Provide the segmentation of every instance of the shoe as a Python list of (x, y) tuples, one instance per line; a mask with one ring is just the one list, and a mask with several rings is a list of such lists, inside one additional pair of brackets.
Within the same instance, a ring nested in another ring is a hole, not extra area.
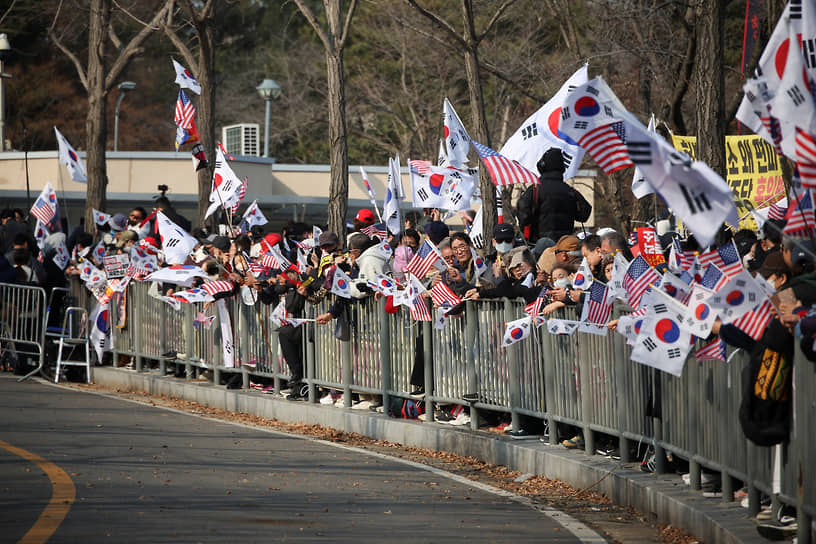
[(794, 521), (786, 525), (775, 521), (764, 523), (757, 525), (757, 530), (760, 535), (770, 540), (787, 540), (796, 535), (798, 528), (798, 524)]
[(445, 423), (449, 422), (455, 419), (451, 414), (444, 410), (437, 410), (434, 415), (434, 419), (438, 422)]
[(285, 396), (286, 400), (293, 401), (302, 401), (307, 400), (308, 396), (301, 395), (299, 390), (297, 390)]
[(344, 395), (339, 396), (334, 403), (334, 406), (339, 408), (343, 408), (345, 406), (344, 403)]
[(427, 414), (425, 413), (417, 415), (419, 416), (416, 418), (421, 421), (427, 421)]
[(376, 413), (384, 413), (384, 406), (382, 404), (378, 405), (369, 407), (369, 410)]
[(244, 362), (240, 365), (251, 369), (255, 369), (257, 365), (257, 361), (255, 360)]
[(273, 383), (269, 385), (262, 388), (262, 393), (267, 394), (274, 394), (275, 392), (275, 387)]
[(335, 403), (335, 399), (333, 398), (331, 393), (327, 393), (324, 397), (320, 398), (319, 403), (323, 405), (332, 405)]
[(261, 384), (250, 381), (250, 388), (263, 391), (264, 387), (263, 384)]
[(643, 472), (650, 473), (655, 473), (655, 454), (652, 452), (647, 452), (646, 456), (641, 463), (640, 467)]
[(373, 404), (372, 402), (367, 400), (363, 400), (355, 404), (351, 407), (354, 410), (366, 410), (370, 408)]
[(449, 422), (452, 426), (462, 426), (471, 424), (471, 419), (469, 415), (462, 412), (457, 418)]
[(577, 435), (561, 442), (561, 445), (569, 449), (575, 449), (584, 448), (585, 445), (583, 437), (581, 435)]
[(420, 387), (416, 387), (410, 394), (410, 397), (416, 399), (420, 399), (425, 397), (425, 388), (421, 386), (418, 386)]
[(468, 393), (463, 395), (462, 394), (462, 399), (469, 403), (473, 403), (478, 402), (479, 398), (479, 397), (478, 393)]

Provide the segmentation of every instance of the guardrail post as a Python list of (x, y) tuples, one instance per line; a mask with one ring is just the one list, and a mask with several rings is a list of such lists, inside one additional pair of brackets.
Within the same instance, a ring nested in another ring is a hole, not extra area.
[[(520, 346), (518, 342), (512, 345), (507, 347), (508, 376), (510, 383), (509, 391), (511, 414), (511, 426), (512, 432), (516, 432), (520, 431), (520, 426), (519, 415), (516, 410), (519, 406), (521, 396), (519, 378), (519, 354)], [(514, 320), (514, 315), (513, 306), (510, 300), (506, 298), (504, 300), (504, 320), (506, 324)]]
[(384, 407), (390, 407), (390, 392), (392, 388), (392, 351), (390, 331), (388, 316), (385, 310), (386, 298), (382, 297), (377, 304), (377, 314), (380, 327), (380, 345), (381, 371), (382, 402)]
[(626, 463), (631, 462), (630, 447), (630, 442), (623, 434), (628, 425), (627, 416), (631, 415), (630, 395), (628, 394), (629, 386), (628, 382), (631, 381), (630, 370), (631, 364), (626, 356), (625, 342), (621, 335), (615, 334), (612, 341), (614, 346), (615, 388), (617, 412), (619, 446), (618, 446), (621, 462)]
[[(306, 327), (304, 340), (306, 347), (306, 378), (308, 385), (308, 389), (309, 401), (313, 403), (318, 402), (317, 386), (314, 382), (315, 378), (315, 352), (316, 330), (316, 323), (310, 322), (301, 326)], [(316, 313), (315, 306), (308, 304), (307, 317), (311, 319), (315, 319)], [(277, 371), (275, 371), (275, 390), (279, 392), (280, 382), (280, 378)], [(277, 366), (279, 359), (277, 355), (278, 348), (276, 344), (273, 357), (275, 366)], [(278, 337), (276, 332), (275, 338)]]
[(167, 304), (162, 304), (160, 313), (161, 319), (160, 333), (159, 366), (160, 374), (163, 378), (167, 374), (166, 370), (167, 364), (164, 354), (168, 352), (166, 345), (167, 327), (169, 321), (168, 316), (170, 309)]
[[(422, 336), (423, 340), (423, 344), (421, 348), (424, 354), (423, 362), (424, 366), (425, 408), (426, 414), (426, 421), (434, 422), (435, 406), (433, 399), (434, 392), (433, 347), (433, 331), (431, 322), (422, 322), (423, 332)], [(417, 345), (416, 349), (420, 349)]]
[(135, 291), (132, 301), (133, 313), (131, 321), (134, 329), (133, 346), (132, 346), (135, 359), (135, 368), (137, 372), (142, 372), (143, 359), (141, 354), (144, 343), (143, 334), (143, 328), (145, 324), (145, 316), (142, 315), (144, 310), (143, 305), (145, 302), (145, 293), (141, 292), (137, 295)]
[[(192, 379), (192, 365), (191, 358), (194, 352), (194, 336), (193, 317), (192, 313), (193, 307), (189, 304), (183, 304), (182, 329), (184, 338), (185, 352), (185, 379)], [(220, 324), (220, 313), (219, 315), (219, 326)]]
[(805, 512), (802, 505), (801, 494), (800, 492), (797, 508), (797, 544), (811, 544), (812, 541), (811, 536), (811, 529), (813, 521), (812, 517)]
[(689, 469), (690, 487), (694, 490), (699, 490), (702, 488), (701, 481), (701, 465), (692, 457), (699, 454), (698, 447), (698, 431), (703, 422), (700, 421), (698, 403), (702, 401), (698, 393), (700, 388), (699, 383), (699, 364), (696, 360), (687, 362), (686, 367), (686, 392), (688, 401), (685, 405), (688, 411), (688, 426), (686, 430), (689, 437), (689, 452), (692, 456), (689, 460)]
[[(586, 337), (582, 347), (579, 343), (579, 354), (578, 361), (580, 377), (580, 388), (581, 420), (584, 439), (584, 450), (587, 455), (595, 455), (594, 439), (594, 435), (589, 423), (593, 418), (592, 366), (591, 355), (591, 351), (587, 348), (589, 344), (595, 341), (592, 337), (585, 333)], [(574, 334), (582, 334), (577, 332)]]
[[(477, 317), (475, 304), (471, 301), (466, 301), (465, 320), (466, 318), (466, 345), (464, 350), (466, 357), (466, 366), (468, 393), (479, 393), (475, 365), (475, 352), (477, 348), (476, 340), (477, 324)], [(478, 431), (478, 409), (473, 405), (470, 406), (471, 428)]]

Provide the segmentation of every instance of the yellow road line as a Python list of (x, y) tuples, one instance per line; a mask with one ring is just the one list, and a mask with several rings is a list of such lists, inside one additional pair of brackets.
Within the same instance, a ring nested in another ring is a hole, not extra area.
[(52, 485), (52, 497), (45, 509), (31, 528), (18, 542), (18, 544), (33, 544), (46, 543), (55, 532), (66, 516), (76, 497), (76, 489), (69, 475), (55, 464), (29, 451), (19, 448), (0, 440), (0, 447), (10, 452), (36, 464), (48, 477)]

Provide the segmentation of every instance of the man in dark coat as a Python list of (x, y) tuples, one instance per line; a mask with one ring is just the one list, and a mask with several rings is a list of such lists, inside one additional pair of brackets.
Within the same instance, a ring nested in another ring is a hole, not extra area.
[(557, 148), (551, 148), (544, 153), (537, 165), (540, 175), (540, 184), (532, 186), (525, 191), (518, 202), (516, 213), (521, 228), (527, 240), (533, 243), (544, 237), (555, 242), (565, 235), (573, 233), (575, 221), (586, 221), (592, 208), (579, 193), (563, 181), (565, 166), (561, 150)]

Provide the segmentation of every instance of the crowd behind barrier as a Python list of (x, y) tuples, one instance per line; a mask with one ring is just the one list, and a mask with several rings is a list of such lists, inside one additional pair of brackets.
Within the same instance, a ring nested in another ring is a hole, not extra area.
[[(558, 444), (557, 423), (566, 423), (583, 428), (587, 454), (595, 453), (595, 437), (610, 436), (619, 438), (622, 462), (630, 461), (634, 444), (654, 446), (657, 472), (666, 471), (665, 457), (667, 453), (689, 461), (692, 487), (700, 489), (702, 469), (721, 473), (723, 497), (732, 497), (740, 482), (747, 486), (750, 512), (758, 512), (760, 492), (800, 508), (800, 524), (807, 526), (816, 514), (816, 447), (814, 399), (816, 369), (798, 350), (794, 367), (794, 423), (789, 442), (781, 448), (780, 481), (774, 482), (774, 447), (759, 447), (748, 441), (735, 421), (741, 398), (742, 370), (747, 363), (747, 355), (739, 350), (729, 352), (729, 363), (688, 360), (681, 378), (630, 361), (624, 337), (614, 334), (603, 336), (578, 332), (571, 336), (549, 334), (541, 327), (531, 340), (501, 348), (505, 321), (517, 316), (524, 305), (522, 301), (488, 300), (467, 302), (466, 311), (441, 330), (432, 329), (430, 322), (417, 324), (402, 313), (386, 314), (383, 300), (368, 298), (350, 306), (350, 339), (337, 340), (333, 327), (309, 326), (304, 356), (311, 403), (317, 401), (317, 387), (341, 388), (350, 400), (350, 392), (383, 394), (384, 399), (408, 396), (418, 327), (423, 329), (426, 371), (426, 412), (433, 421), (434, 403), (454, 403), (471, 406), (471, 427), (477, 430), (480, 410), (510, 412), (514, 431), (521, 428), (521, 415), (548, 423), (550, 443)], [(135, 283), (127, 291), (127, 321), (123, 328), (114, 327), (113, 352), (135, 358), (137, 371), (147, 369), (146, 360), (160, 363), (162, 373), (170, 361), (184, 366), (188, 378), (201, 377), (207, 369), (214, 371), (208, 378), (218, 381), (220, 374), (240, 374), (246, 390), (251, 376), (265, 376), (283, 384), (289, 377), (276, 340), (276, 329), (269, 324), (269, 307), (259, 303), (250, 307), (236, 297), (229, 300), (235, 328), (235, 368), (223, 367), (218, 313), (202, 304), (184, 305), (178, 310), (148, 294), (148, 285)], [(209, 312), (216, 320), (209, 329), (194, 327), (193, 317), (197, 311)], [(478, 391), (479, 401), (469, 403), (461, 398), (468, 391)], [(561, 309), (557, 317), (576, 318), (572, 309)], [(80, 300), (85, 290), (77, 281), (72, 291)], [(319, 314), (325, 307), (312, 308), (311, 315)]]

